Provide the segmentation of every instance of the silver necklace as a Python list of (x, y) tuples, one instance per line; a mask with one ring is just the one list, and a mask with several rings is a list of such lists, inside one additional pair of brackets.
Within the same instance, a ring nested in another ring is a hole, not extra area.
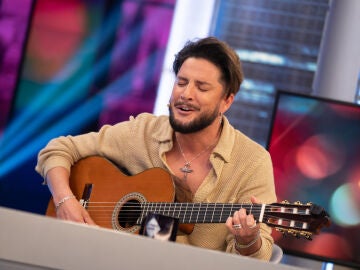
[(193, 172), (193, 169), (189, 168), (191, 167), (191, 163), (216, 144), (217, 143), (210, 145), (204, 149), (196, 155), (189, 161), (186, 158), (184, 154), (180, 143), (177, 137), (176, 132), (175, 134), (176, 140), (179, 146), (180, 151), (183, 158), (184, 158), (185, 162), (184, 166), (181, 169), (180, 167), (180, 171), (184, 173), (184, 178), (185, 182), (187, 180), (187, 176), (188, 174)]

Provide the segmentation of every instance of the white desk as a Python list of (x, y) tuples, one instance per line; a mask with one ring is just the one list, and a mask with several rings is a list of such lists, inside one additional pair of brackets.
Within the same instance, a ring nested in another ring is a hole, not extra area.
[(165, 242), (136, 235), (113, 231), (108, 229), (98, 228), (63, 221), (43, 216), (0, 207), (0, 269), (97, 269), (122, 269), (126, 270), (155, 269), (187, 270), (192, 269), (200, 270), (223, 269), (278, 269), (298, 270), (302, 268), (278, 264), (266, 263), (258, 260), (220, 252), (169, 242)]

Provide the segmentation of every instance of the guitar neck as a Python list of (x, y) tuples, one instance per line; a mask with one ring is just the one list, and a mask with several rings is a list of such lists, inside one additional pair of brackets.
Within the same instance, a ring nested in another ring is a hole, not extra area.
[(168, 216), (179, 219), (179, 222), (184, 224), (189, 223), (224, 223), (228, 217), (233, 215), (235, 211), (240, 210), (238, 209), (242, 208), (246, 209), (248, 214), (253, 214), (255, 219), (259, 222), (262, 222), (265, 211), (268, 206), (264, 204), (240, 204), (218, 203), (146, 203), (142, 204), (143, 211), (142, 218), (144, 218), (147, 214), (151, 212), (160, 214)]

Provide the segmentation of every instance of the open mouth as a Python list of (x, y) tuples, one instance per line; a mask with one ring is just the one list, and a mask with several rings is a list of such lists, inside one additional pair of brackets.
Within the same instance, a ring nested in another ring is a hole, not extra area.
[(176, 107), (182, 111), (190, 111), (192, 110), (188, 107), (184, 106), (179, 106), (181, 107)]
[(179, 104), (175, 104), (175, 107), (180, 110), (184, 112), (194, 111), (197, 110), (196, 108), (187, 104), (181, 104), (177, 103)]

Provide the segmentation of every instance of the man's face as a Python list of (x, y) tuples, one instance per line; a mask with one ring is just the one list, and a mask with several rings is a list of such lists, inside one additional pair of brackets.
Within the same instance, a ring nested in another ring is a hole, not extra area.
[[(214, 120), (218, 117), (220, 112), (225, 112), (229, 106), (224, 94), (224, 85), (221, 79), (221, 73), (220, 69), (210, 62), (204, 59), (190, 57), (182, 65), (177, 75), (173, 89), (169, 107), (170, 117), (170, 122), (175, 131), (186, 133), (196, 132), (214, 124)], [(232, 95), (231, 102), (233, 97)]]

